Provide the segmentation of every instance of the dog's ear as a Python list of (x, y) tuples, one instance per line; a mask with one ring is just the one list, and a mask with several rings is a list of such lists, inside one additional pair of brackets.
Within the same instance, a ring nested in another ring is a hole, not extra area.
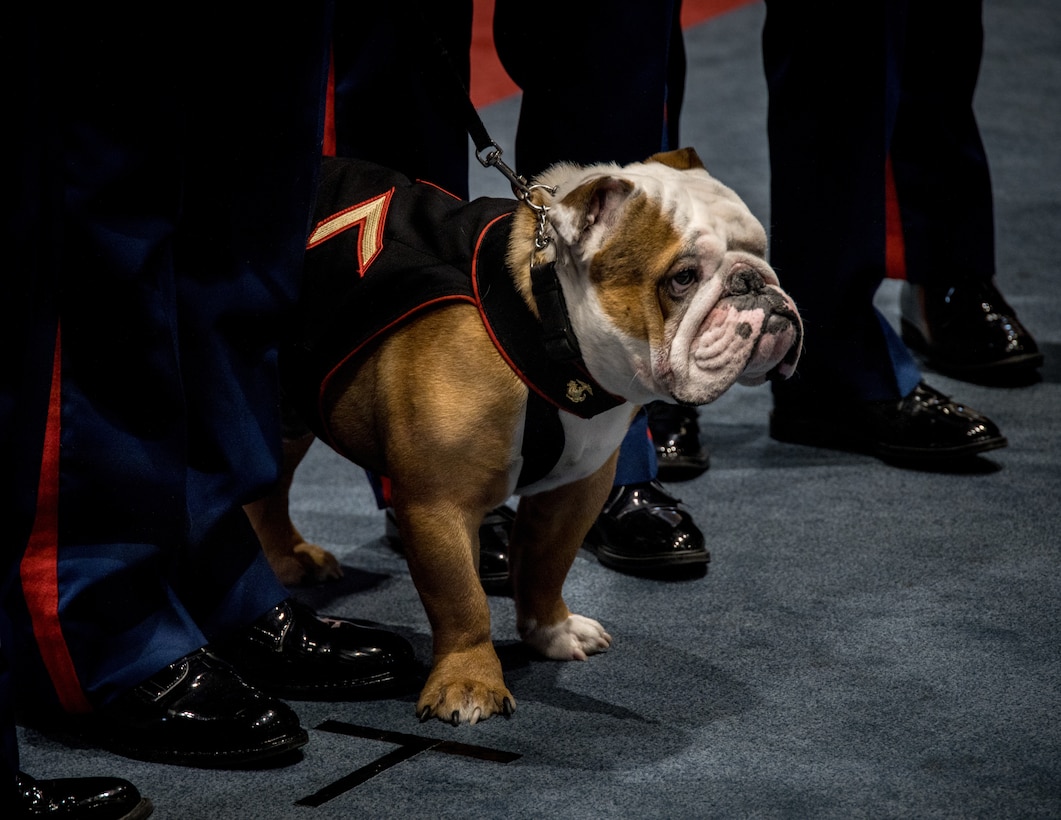
[(633, 190), (635, 186), (630, 181), (615, 177), (608, 176), (596, 178), (580, 185), (563, 198), (562, 205), (578, 216), (575, 226), (579, 234), (597, 225), (611, 225), (616, 215), (621, 209), (622, 204)]
[(694, 149), (690, 147), (658, 153), (649, 158), (647, 162), (657, 162), (679, 170), (700, 169), (705, 169), (704, 165)]

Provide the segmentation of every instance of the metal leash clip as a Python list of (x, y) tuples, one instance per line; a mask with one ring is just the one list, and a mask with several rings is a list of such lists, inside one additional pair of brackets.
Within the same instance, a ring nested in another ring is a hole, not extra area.
[(477, 160), (485, 167), (495, 167), (509, 180), (513, 193), (517, 199), (527, 205), (536, 215), (538, 225), (535, 238), (535, 246), (537, 250), (543, 250), (552, 240), (547, 234), (549, 206), (532, 202), (530, 195), (536, 188), (546, 191), (553, 196), (557, 191), (556, 186), (532, 185), (501, 159), (503, 151), (492, 139), (489, 144), (494, 148), (484, 157), (477, 148), (475, 155)]

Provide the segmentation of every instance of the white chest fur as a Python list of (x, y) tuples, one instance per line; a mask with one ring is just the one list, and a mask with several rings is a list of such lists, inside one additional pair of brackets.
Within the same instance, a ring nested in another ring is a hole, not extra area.
[[(619, 446), (627, 432), (634, 408), (629, 404), (623, 404), (588, 419), (583, 419), (566, 412), (559, 413), (565, 439), (563, 450), (558, 461), (546, 476), (520, 490), (520, 495), (533, 495), (583, 478), (598, 470)], [(511, 485), (514, 489), (522, 464), (522, 458), (517, 455), (513, 462)], [(522, 443), (525, 418), (521, 420), (515, 440), (517, 447)]]

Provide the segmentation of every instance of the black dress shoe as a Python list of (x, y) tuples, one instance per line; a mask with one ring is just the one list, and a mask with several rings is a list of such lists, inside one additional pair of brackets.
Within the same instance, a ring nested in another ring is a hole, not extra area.
[(151, 801), (141, 796), (135, 786), (126, 780), (114, 777), (99, 777), (36, 779), (20, 771), (16, 778), (16, 820), (28, 820), (32, 818), (53, 818), (57, 820), (141, 820), (151, 815), (153, 808)]
[(290, 753), (306, 744), (308, 737), (297, 716), (286, 704), (267, 696), (248, 685), (229, 665), (203, 648), (172, 664), (119, 698), (96, 714), (88, 725), (90, 737), (101, 746), (124, 756), (155, 762), (210, 768), (238, 768)]
[(692, 479), (709, 469), (709, 454), (701, 442), (697, 409), (658, 401), (646, 405), (647, 420), (655, 448), (658, 462), (658, 478), (662, 481), (679, 481)]
[(710, 556), (704, 544), (704, 537), (687, 512), (679, 507), (679, 500), (669, 495), (657, 481), (615, 487), (598, 518), (585, 539), (585, 546), (596, 554), (600, 563), (610, 568), (633, 574), (653, 577), (666, 576), (701, 576), (706, 573)]
[(922, 382), (909, 396), (897, 401), (885, 401), (845, 403), (795, 404), (778, 403), (770, 416), (770, 435), (778, 441), (871, 454), (896, 465), (927, 466), (967, 459), (975, 455), (1006, 446), (1007, 442), (994, 423), (978, 412), (955, 402)]
[(902, 338), (910, 349), (922, 355), (929, 366), (940, 372), (959, 379), (996, 384), (1011, 383), (1026, 383), (1037, 376), (1036, 369), (1043, 365), (1043, 357), (1034, 339), (1017, 318), (1015, 312), (991, 281), (966, 283), (952, 288), (903, 285), (901, 326)]
[(412, 646), (399, 635), (347, 619), (320, 617), (308, 606), (292, 598), (277, 605), (234, 638), (215, 645), (214, 650), (227, 661), (251, 684), (276, 697), (305, 700), (342, 700), (378, 698), (408, 690), (415, 685), (416, 664)]
[[(511, 595), (509, 541), (511, 530), (515, 517), (515, 511), (505, 504), (490, 511), (485, 517), (478, 531), (480, 548), (479, 567), (479, 575), (482, 586), (489, 595)], [(396, 519), (392, 510), (387, 508), (385, 520), (385, 535), (388, 542), (394, 550), (400, 553), (404, 553)]]

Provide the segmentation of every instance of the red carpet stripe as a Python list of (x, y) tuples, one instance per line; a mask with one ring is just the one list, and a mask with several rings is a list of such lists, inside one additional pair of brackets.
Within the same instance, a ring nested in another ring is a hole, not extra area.
[[(505, 72), (495, 52), (492, 37), (493, 0), (475, 0), (471, 54), (471, 98), (477, 107), (485, 106), (517, 93), (518, 89)], [(756, 0), (684, 0), (681, 16), (682, 25), (686, 28)]]

